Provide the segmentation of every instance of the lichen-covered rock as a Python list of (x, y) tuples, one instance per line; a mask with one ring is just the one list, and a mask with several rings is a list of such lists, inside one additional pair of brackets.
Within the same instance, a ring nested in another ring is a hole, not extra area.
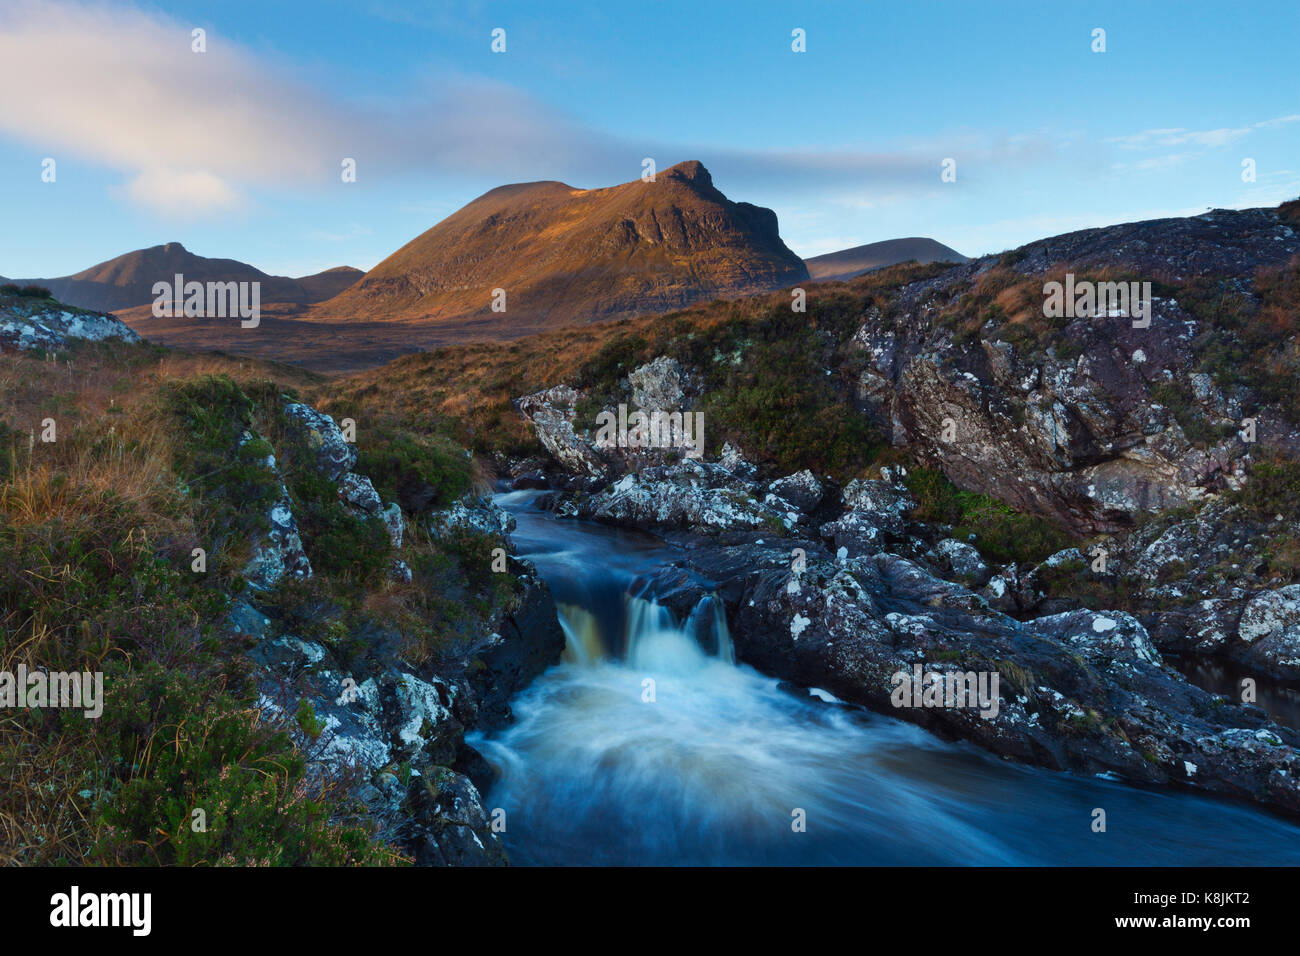
[[(270, 590), (286, 577), (307, 578), (312, 577), (312, 568), (303, 546), (288, 490), (280, 478), (274, 456), (268, 456), (263, 466), (272, 472), (280, 487), (280, 497), (272, 504), (266, 517), (267, 531), (254, 543), (252, 554), (242, 573), (251, 588), (261, 591)], [(240, 443), (240, 447), (255, 439), (251, 433), (245, 432)]]
[(989, 581), (991, 574), (988, 566), (975, 548), (969, 544), (955, 539), (948, 538), (939, 542), (934, 549), (935, 558), (941, 567), (961, 581), (976, 585), (982, 585)]
[(456, 529), (467, 529), (484, 535), (503, 535), (513, 531), (516, 525), (515, 517), (488, 498), (477, 499), (468, 497), (454, 503), (449, 507), (431, 514), (427, 522), (430, 531), (436, 535), (441, 536)]
[(1271, 675), (1293, 679), (1300, 678), (1300, 584), (1293, 584), (1274, 590), (1258, 593), (1246, 603), (1238, 625), (1237, 636), (1249, 648), (1244, 660), (1264, 667)]
[(752, 479), (757, 473), (757, 467), (745, 458), (743, 452), (727, 441), (722, 448), (718, 463), (735, 477), (743, 479)]
[(835, 550), (851, 557), (874, 554), (884, 546), (886, 539), (885, 530), (874, 520), (875, 516), (864, 512), (851, 511), (843, 514), (834, 521), (823, 523), (819, 530), (820, 535), (831, 542)]
[(842, 491), (842, 501), (846, 511), (860, 513), (882, 530), (901, 533), (905, 514), (916, 504), (904, 487), (887, 480), (854, 479)]
[(565, 385), (561, 385), (517, 399), (515, 403), (520, 412), (531, 421), (539, 441), (566, 472), (594, 477), (604, 475), (608, 469), (608, 465), (589, 439), (579, 434), (575, 428), (576, 405), (584, 393)]
[(382, 507), (382, 501), (369, 478), (357, 474), (352, 471), (342, 476), (339, 482), (339, 490), (340, 498), (351, 507), (364, 514), (370, 514), (378, 512)]
[(395, 501), (380, 513), (380, 517), (389, 533), (391, 544), (394, 549), (400, 549), (402, 545), (404, 532), (404, 518), (400, 507)]
[(112, 315), (65, 307), (48, 299), (37, 299), (21, 306), (12, 305), (0, 310), (0, 352), (38, 349), (53, 350), (66, 348), (74, 341), (102, 341), (114, 339), (132, 343), (139, 342), (141, 338), (125, 324)]
[(685, 410), (683, 404), (685, 398), (683, 369), (676, 359), (661, 355), (652, 361), (628, 373), (628, 381), (632, 388), (632, 400), (636, 407), (650, 411), (658, 410), (663, 411)]
[(1126, 612), (1078, 610), (1036, 619), (1025, 624), (1032, 633), (1077, 650), (1091, 660), (1104, 663), (1114, 660), (1125, 661), (1140, 661), (1156, 665), (1161, 664), (1161, 659), (1146, 630), (1138, 620)]
[(576, 497), (568, 502), (575, 516), (645, 529), (679, 529), (709, 535), (741, 529), (770, 529), (775, 533), (794, 526), (801, 516), (779, 500), (772, 502), (755, 500), (751, 487), (736, 482), (732, 475), (719, 466), (701, 462), (685, 462), (678, 465), (647, 469), (639, 474), (627, 474), (601, 491)]
[(302, 403), (287, 403), (284, 409), (284, 414), (288, 422), (296, 429), (297, 437), (314, 457), (317, 469), (324, 477), (339, 483), (346, 474), (354, 469), (357, 461), (357, 449), (346, 440), (342, 431), (332, 417)]
[(814, 510), (821, 502), (823, 495), (823, 488), (820, 482), (810, 470), (805, 469), (792, 475), (772, 481), (768, 487), (768, 493), (774, 495), (793, 506), (797, 510), (805, 514)]

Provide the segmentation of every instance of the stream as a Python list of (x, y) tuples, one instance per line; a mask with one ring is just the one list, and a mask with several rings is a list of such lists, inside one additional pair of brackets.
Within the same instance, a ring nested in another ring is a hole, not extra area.
[[(501, 493), (496, 499), (519, 523), (512, 537), (519, 555), (533, 561), (553, 592), (568, 641), (564, 657), (511, 702), (516, 721), (504, 730), (469, 738), (500, 774), (483, 803), (505, 811), (504, 845), (515, 865), (1293, 865), (1300, 857), (1300, 826), (1249, 805), (1182, 792), (1135, 788), (1116, 780), (1054, 772), (1008, 763), (966, 743), (947, 742), (903, 721), (840, 704), (820, 692), (795, 691), (745, 665), (736, 665), (720, 602), (706, 598), (681, 626), (653, 601), (628, 592), (639, 576), (675, 558), (675, 550), (653, 536), (553, 516), (532, 507), (538, 492)], [(1106, 832), (1092, 832), (1094, 807), (1106, 810)]]

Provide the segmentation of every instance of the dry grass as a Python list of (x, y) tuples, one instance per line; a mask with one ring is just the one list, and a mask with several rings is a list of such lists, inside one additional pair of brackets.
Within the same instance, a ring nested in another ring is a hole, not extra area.
[[(0, 864), (146, 862), (176, 846), (176, 835), (160, 832), (142, 844), (122, 844), (103, 814), (103, 801), (126, 786), (149, 786), (163, 751), (200, 753), (205, 745), (204, 724), (223, 719), (245, 725), (249, 746), (274, 749), (273, 730), (255, 710), (230, 706), (223, 663), (196, 642), (209, 612), (209, 592), (176, 578), (176, 567), (187, 567), (195, 532), (194, 502), (185, 498), (171, 466), (178, 443), (187, 440), (157, 401), (164, 383), (207, 373), (224, 373), (239, 381), (274, 379), (284, 387), (313, 385), (319, 377), (268, 363), (110, 343), (81, 345), (53, 361), (25, 353), (0, 355), (0, 562), (0, 670), (105, 671), (105, 701), (114, 704), (98, 722), (71, 710), (4, 708), (0, 714)], [(306, 800), (330, 799), (335, 782), (317, 779), (299, 793), (286, 777), (273, 784), (287, 793), (286, 814)], [(133, 697), (161, 675), (171, 675), (191, 698)], [(140, 738), (114, 736), (152, 713), (153, 729)], [(258, 756), (240, 771), (262, 781), (266, 756)], [(49, 419), (54, 423), (55, 441), (41, 441)], [(170, 590), (169, 580), (183, 581), (184, 590)]]

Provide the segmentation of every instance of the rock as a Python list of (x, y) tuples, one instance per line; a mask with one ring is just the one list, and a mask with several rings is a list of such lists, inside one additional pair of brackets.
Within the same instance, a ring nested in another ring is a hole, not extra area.
[(872, 516), (862, 512), (851, 511), (845, 513), (835, 521), (824, 523), (820, 526), (819, 532), (822, 537), (832, 542), (835, 549), (850, 557), (874, 554), (884, 546), (886, 539), (884, 531), (874, 520)]
[(561, 385), (516, 399), (515, 405), (531, 422), (540, 442), (564, 470), (570, 473), (596, 477), (604, 475), (609, 467), (594, 446), (594, 442), (576, 433), (574, 422), (577, 402), (585, 395), (569, 386)]
[(559, 661), (565, 647), (565, 636), (558, 623), (555, 605), (549, 589), (527, 564), (519, 563), (512, 568), (524, 587), (518, 606), (502, 623), (500, 632), (491, 636), (467, 655), (471, 662), (465, 678), (474, 692), (478, 707), (478, 722), (485, 727), (499, 727), (510, 719), (509, 699), (549, 667)]
[(285, 418), (297, 432), (296, 436), (313, 456), (316, 467), (322, 475), (332, 481), (339, 482), (356, 466), (357, 451), (354, 445), (346, 441), (341, 430), (333, 418), (307, 405), (299, 403), (288, 403), (284, 409)]
[(682, 529), (709, 536), (740, 529), (771, 529), (775, 534), (796, 524), (800, 516), (797, 512), (783, 509), (783, 502), (756, 501), (750, 487), (737, 483), (730, 474), (718, 466), (700, 462), (685, 462), (680, 465), (650, 468), (638, 474), (628, 474), (599, 492), (579, 496), (569, 502), (576, 516), (642, 529)]
[(550, 483), (545, 474), (540, 471), (529, 471), (515, 476), (511, 481), (510, 486), (513, 490), (524, 490), (533, 489), (544, 490), (550, 488)]
[(63, 306), (51, 299), (31, 299), (29, 303), (15, 304), (0, 309), (0, 352), (38, 349), (47, 350), (65, 349), (75, 341), (102, 341), (114, 339), (131, 343), (141, 342), (140, 337), (125, 324), (111, 314), (92, 312)]
[(428, 529), (437, 536), (442, 536), (458, 529), (465, 529), (484, 535), (506, 535), (516, 527), (516, 521), (512, 514), (497, 505), (489, 498), (478, 499), (466, 498), (456, 502), (448, 508), (432, 513), (428, 520)]
[(398, 503), (391, 503), (388, 507), (380, 513), (380, 517), (388, 531), (392, 546), (395, 550), (401, 548), (403, 540), (404, 522), (402, 511)]
[(252, 556), (242, 572), (250, 587), (260, 591), (270, 590), (286, 577), (308, 578), (312, 576), (311, 564), (304, 550), (292, 509), (291, 501), (287, 489), (281, 484), (281, 496), (271, 507), (268, 515), (269, 529), (255, 545)]
[(1300, 584), (1293, 584), (1277, 589), (1258, 593), (1247, 602), (1238, 626), (1237, 636), (1248, 648), (1243, 655), (1244, 661), (1260, 667), (1273, 676), (1289, 679), (1300, 679)]
[(941, 541), (936, 545), (934, 551), (936, 560), (947, 571), (963, 582), (980, 586), (988, 582), (991, 576), (991, 572), (977, 550), (969, 544), (949, 538)]
[(371, 514), (379, 511), (382, 507), (382, 502), (370, 479), (352, 472), (343, 475), (339, 483), (339, 494), (341, 499), (354, 509), (364, 514)]
[(757, 474), (758, 468), (744, 457), (743, 453), (729, 442), (723, 445), (719, 461), (720, 465), (735, 477), (743, 479), (751, 479)]
[(261, 640), (265, 636), (272, 623), (264, 614), (246, 600), (237, 599), (232, 602), (230, 611), (228, 615), (228, 622), (234, 634)]
[(381, 695), (385, 726), (388, 730), (390, 751), (398, 759), (412, 760), (418, 756), (421, 763), (447, 764), (454, 760), (466, 729), (452, 714), (456, 696), (454, 687), (439, 678), (425, 680), (404, 672), (398, 675), (398, 679), (386, 682)]
[(628, 380), (632, 388), (632, 400), (635, 407), (649, 411), (684, 411), (684, 379), (682, 367), (676, 359), (660, 356), (651, 362), (636, 369), (628, 374)]
[(407, 804), (414, 826), (422, 837), (416, 849), (416, 864), (462, 867), (506, 865), (506, 854), (492, 828), (480, 794), (469, 778), (447, 768), (438, 768), (413, 788)]
[(872, 480), (854, 479), (842, 491), (842, 501), (846, 511), (859, 513), (872, 523), (883, 530), (897, 533), (902, 531), (904, 515), (916, 504), (905, 488), (886, 480)]
[(768, 492), (787, 502), (800, 512), (807, 514), (814, 510), (823, 498), (823, 489), (821, 484), (811, 471), (806, 469), (787, 477), (778, 479), (769, 484)]
[(1074, 648), (1090, 660), (1101, 663), (1113, 661), (1139, 661), (1157, 665), (1162, 661), (1146, 630), (1138, 620), (1126, 612), (1078, 610), (1033, 620), (1025, 625), (1032, 633), (1060, 644)]

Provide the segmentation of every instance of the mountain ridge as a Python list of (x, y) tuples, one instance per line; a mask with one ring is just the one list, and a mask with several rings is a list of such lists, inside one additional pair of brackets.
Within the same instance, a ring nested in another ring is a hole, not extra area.
[(161, 281), (171, 282), (175, 274), (183, 274), (187, 281), (256, 281), (261, 283), (261, 300), (265, 303), (287, 303), (304, 306), (336, 295), (363, 275), (362, 271), (348, 266), (338, 266), (312, 275), (296, 278), (270, 275), (240, 260), (200, 256), (187, 250), (180, 242), (174, 241), (127, 252), (70, 275), (53, 278), (9, 280), (21, 284), (36, 284), (46, 287), (60, 301), (83, 308), (106, 312), (122, 310), (153, 304), (153, 283)]
[[(766, 291), (808, 279), (806, 266), (780, 239), (776, 214), (770, 209), (726, 198), (701, 162), (689, 160), (659, 172), (653, 182), (637, 180), (608, 187), (581, 189), (553, 180), (505, 185), (491, 189), (395, 251), (354, 286), (310, 311), (312, 320), (341, 321), (362, 318), (436, 323), (457, 320), (504, 322), (538, 329), (669, 310), (709, 299)], [(505, 290), (505, 313), (491, 311), (496, 289)]]
[(946, 261), (961, 264), (971, 260), (952, 248), (927, 237), (907, 237), (870, 243), (805, 259), (810, 276), (815, 281), (847, 280), (865, 272), (911, 260), (924, 264)]

